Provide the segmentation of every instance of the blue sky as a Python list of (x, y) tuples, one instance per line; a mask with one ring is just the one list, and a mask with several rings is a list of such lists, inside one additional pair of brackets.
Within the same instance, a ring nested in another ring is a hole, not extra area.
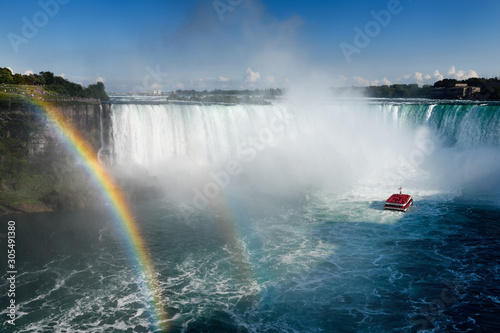
[(9, 67), (16, 73), (51, 71), (72, 81), (87, 85), (98, 80), (104, 81), (108, 91), (140, 91), (184, 89), (211, 89), (284, 87), (305, 81), (330, 86), (406, 83), (431, 84), (443, 77), (463, 79), (474, 76), (487, 77), (500, 76), (500, 1), (420, 0), (360, 0), (356, 1), (238, 0), (131, 1), (63, 0), (18, 1), (2, 0), (0, 4), (0, 67)]

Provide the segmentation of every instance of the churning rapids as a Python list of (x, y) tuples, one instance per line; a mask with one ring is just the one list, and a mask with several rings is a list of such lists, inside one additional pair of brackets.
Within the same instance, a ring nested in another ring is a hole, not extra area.
[[(111, 107), (113, 132), (113, 171), (163, 191), (131, 204), (157, 270), (171, 332), (500, 332), (500, 105), (419, 100), (370, 100), (294, 103), (276, 103), (269, 105), (166, 104), (150, 100), (133, 101), (117, 95)], [(105, 211), (21, 215), (16, 217), (18, 241), (17, 312), (16, 332), (149, 332), (151, 309), (117, 228)], [(383, 211), (384, 200), (400, 186), (414, 197), (416, 204), (406, 213)], [(2, 331), (12, 330), (7, 323), (7, 303), (1, 298)], [(2, 276), (2, 296), (8, 288), (7, 275)]]

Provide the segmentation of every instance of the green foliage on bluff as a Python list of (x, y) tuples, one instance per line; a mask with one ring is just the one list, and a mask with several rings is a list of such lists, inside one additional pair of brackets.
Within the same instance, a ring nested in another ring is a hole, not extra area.
[(362, 87), (340, 88), (332, 88), (332, 93), (336, 96), (341, 96), (345, 95), (349, 96), (350, 93), (355, 93), (363, 95), (367, 97), (380, 98), (424, 98), (429, 96), (431, 91), (432, 87), (427, 85), (420, 87), (416, 84), (395, 84), (391, 85), (374, 86)]
[(434, 97), (432, 94), (444, 88), (454, 88), (458, 84), (466, 85), (465, 88), (476, 87), (480, 88), (480, 93), (474, 90), (470, 93), (465, 94), (459, 98), (471, 100), (500, 100), (500, 79), (498, 78), (470, 78), (466, 80), (444, 79), (436, 82), (433, 86), (427, 85), (420, 87), (416, 84), (399, 84), (376, 86), (361, 87), (341, 88), (332, 89), (333, 94), (341, 96), (350, 92), (358, 93), (368, 97), (383, 98), (447, 98), (445, 97)]
[(92, 84), (85, 88), (78, 84), (69, 81), (60, 76), (56, 76), (51, 72), (41, 72), (37, 74), (22, 75), (17, 73), (13, 74), (9, 68), (0, 68), (0, 84), (29, 85), (33, 85), (44, 86), (47, 91), (51, 91), (60, 95), (71, 97), (87, 98), (91, 98), (103, 100), (109, 100), (109, 96), (106, 94), (104, 84), (101, 82), (97, 82), (96, 84)]
[(390, 98), (420, 98), (429, 96), (431, 87), (426, 85), (427, 86), (420, 87), (416, 84), (396, 84), (389, 86), (385, 85), (381, 86), (370, 86), (365, 88), (365, 92), (367, 96), (373, 97)]
[(105, 91), (104, 83), (100, 82), (90, 85), (86, 88), (84, 88), (80, 85), (69, 81), (61, 77), (54, 77), (54, 82), (51, 84), (46, 86), (47, 90), (52, 91), (58, 94), (62, 95), (78, 97), (89, 98), (93, 98), (103, 100), (109, 100), (109, 98)]
[(500, 100), (500, 80), (497, 76), (496, 78), (470, 78), (466, 80), (446, 79), (441, 80), (436, 82), (434, 85), (435, 88), (442, 88), (453, 87), (457, 84), (466, 84), (470, 87), (478, 87), (481, 89), (480, 93), (475, 96), (479, 99), (484, 100)]

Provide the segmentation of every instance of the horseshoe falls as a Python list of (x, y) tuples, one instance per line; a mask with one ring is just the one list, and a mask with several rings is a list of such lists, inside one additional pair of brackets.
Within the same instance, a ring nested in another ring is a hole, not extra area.
[[(124, 187), (156, 271), (169, 332), (500, 332), (500, 225), (500, 105), (493, 103), (469, 103), (457, 101), (397, 100), (310, 101), (305, 103), (275, 102), (269, 105), (250, 105), (169, 103), (120, 97), (111, 104), (112, 135), (110, 167), (120, 182), (137, 184)], [(16, 221), (20, 241), (18, 287), (16, 332), (152, 332), (149, 306), (142, 296), (144, 292), (114, 223), (103, 211), (20, 214)], [(405, 213), (383, 210), (384, 201), (400, 187), (414, 197), (414, 205)], [(1, 323), (2, 332), (12, 328), (5, 323)], [(5, 278), (1, 289), (9, 288)], [(8, 312), (2, 303), (2, 316)]]

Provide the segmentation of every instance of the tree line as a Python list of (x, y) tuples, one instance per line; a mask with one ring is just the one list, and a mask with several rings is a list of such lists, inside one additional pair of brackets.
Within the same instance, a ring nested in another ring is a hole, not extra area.
[(453, 87), (457, 84), (466, 84), (471, 87), (478, 87), (481, 89), (479, 94), (477, 94), (476, 98), (484, 100), (500, 100), (500, 79), (497, 77), (493, 78), (471, 78), (464, 80), (448, 79), (444, 79), (436, 82), (434, 85), (435, 88), (440, 88)]
[(8, 68), (0, 68), (0, 84), (29, 85), (34, 85), (43, 86), (47, 90), (63, 96), (86, 98), (93, 98), (103, 100), (109, 100), (109, 96), (106, 94), (104, 85), (101, 81), (95, 84), (91, 84), (85, 88), (78, 84), (69, 81), (60, 76), (56, 76), (51, 72), (45, 71), (38, 74), (24, 74), (14, 73)]
[(456, 84), (466, 84), (470, 87), (480, 87), (480, 92), (467, 97), (468, 99), (487, 100), (500, 100), (500, 80), (497, 76), (496, 78), (470, 78), (465, 80), (449, 79), (440, 80), (434, 83), (434, 85), (425, 85), (420, 87), (416, 84), (398, 84), (378, 86), (339, 88), (333, 89), (333, 94), (342, 94), (351, 91), (359, 92), (368, 97), (383, 98), (429, 98), (433, 89), (455, 87)]

